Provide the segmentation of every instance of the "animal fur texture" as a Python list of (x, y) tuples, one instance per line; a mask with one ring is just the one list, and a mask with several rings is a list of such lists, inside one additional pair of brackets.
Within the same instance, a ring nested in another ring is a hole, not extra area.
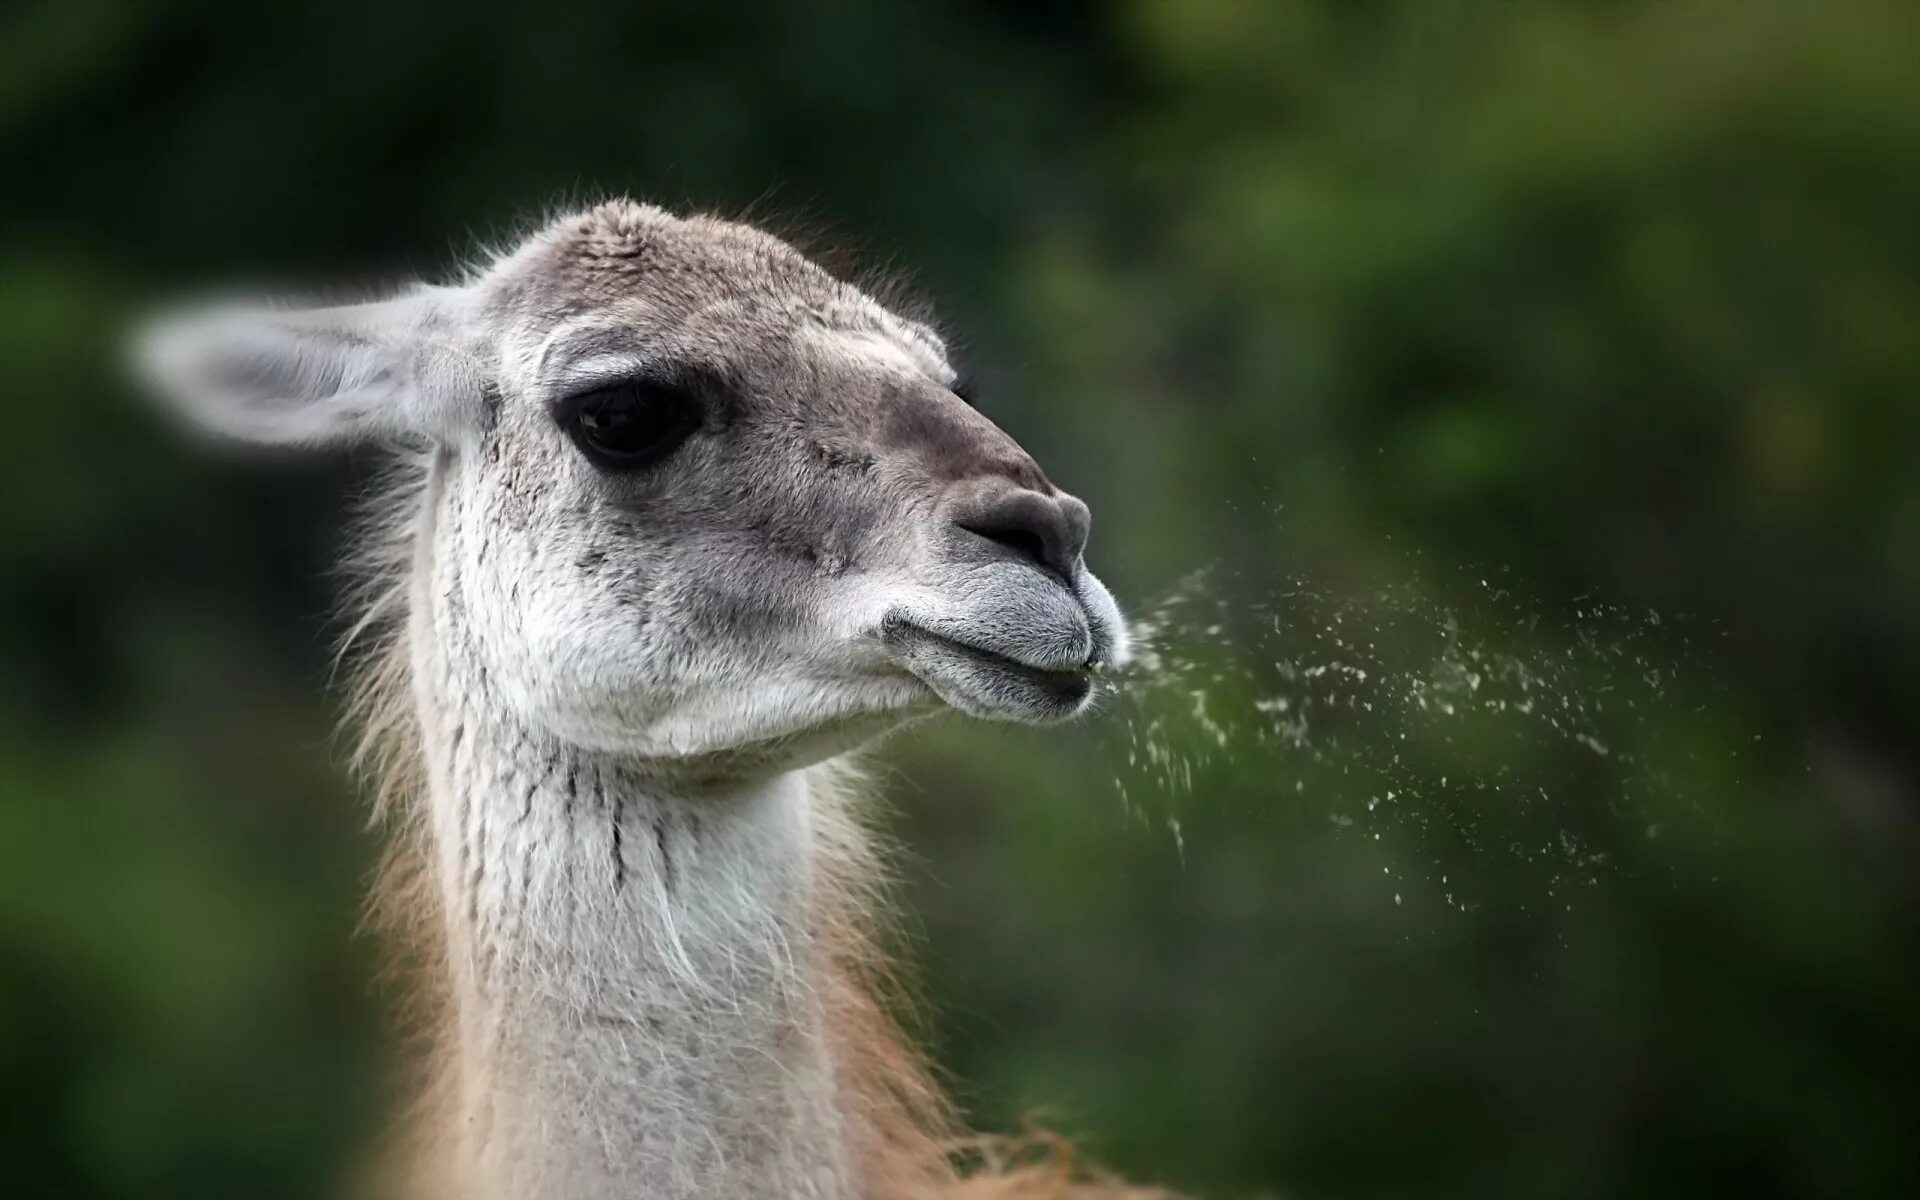
[[(848, 754), (886, 731), (943, 710), (1036, 723), (1076, 716), (1127, 649), (1118, 608), (1082, 562), (1088, 516), (1013, 440), (959, 398), (942, 339), (755, 228), (617, 200), (562, 218), (453, 283), (349, 307), (220, 306), (159, 323), (144, 344), (155, 385), (203, 428), (271, 444), (374, 443), (394, 450), (392, 478), (374, 499), (351, 573), (359, 757), (393, 841), (372, 912), (393, 945), (419, 1053), (418, 1103), (392, 1150), (408, 1166), (381, 1190), (439, 1200), (656, 1198), (982, 1200), (1159, 1195), (1093, 1177), (1055, 1140), (967, 1135), (900, 1022), (904, 994), (884, 952), (885, 873)], [(650, 437), (645, 456), (620, 453), (636, 435)]]

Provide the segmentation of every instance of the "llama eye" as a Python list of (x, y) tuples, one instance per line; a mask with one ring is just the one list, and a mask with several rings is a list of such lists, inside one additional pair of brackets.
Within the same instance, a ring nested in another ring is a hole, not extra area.
[(594, 464), (608, 470), (630, 471), (664, 460), (700, 426), (700, 408), (697, 399), (681, 387), (647, 382), (627, 382), (573, 396), (564, 403), (560, 420), (576, 445)]

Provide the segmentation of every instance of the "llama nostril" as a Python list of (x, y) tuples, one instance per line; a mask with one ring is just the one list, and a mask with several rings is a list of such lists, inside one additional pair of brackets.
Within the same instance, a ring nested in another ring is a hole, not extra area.
[(1018, 527), (998, 530), (973, 530), (978, 534), (1007, 547), (1017, 555), (1044, 565), (1050, 560), (1042, 537), (1029, 530)]
[(1085, 507), (1068, 497), (1055, 498), (1024, 490), (1007, 494), (954, 520), (959, 528), (1006, 550), (1010, 555), (1056, 575), (1070, 584), (1077, 572), (1086, 537)]

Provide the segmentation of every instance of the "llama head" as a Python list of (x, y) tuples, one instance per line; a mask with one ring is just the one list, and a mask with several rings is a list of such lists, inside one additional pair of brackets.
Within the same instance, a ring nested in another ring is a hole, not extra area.
[(459, 654), (523, 722), (570, 742), (669, 762), (818, 756), (945, 705), (975, 716), (1038, 722), (1070, 718), (1090, 703), (1101, 669), (1125, 657), (1125, 631), (1112, 598), (1083, 565), (1088, 509), (1055, 487), (1015, 441), (959, 398), (940, 338), (822, 270), (782, 241), (743, 225), (617, 201), (556, 222), (461, 286), (421, 288), (379, 303), (306, 310), (235, 307), (158, 324), (145, 343), (145, 363), (161, 390), (206, 427), (267, 444), (383, 441), (424, 448), (431, 464), (415, 562), (415, 616), (444, 654)]

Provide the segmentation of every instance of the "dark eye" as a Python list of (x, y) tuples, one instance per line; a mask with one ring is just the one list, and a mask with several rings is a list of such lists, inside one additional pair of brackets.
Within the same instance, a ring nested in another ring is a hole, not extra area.
[(558, 417), (577, 447), (598, 466), (606, 470), (629, 471), (663, 461), (701, 425), (701, 408), (696, 395), (676, 385), (633, 380), (579, 394), (564, 401)]

